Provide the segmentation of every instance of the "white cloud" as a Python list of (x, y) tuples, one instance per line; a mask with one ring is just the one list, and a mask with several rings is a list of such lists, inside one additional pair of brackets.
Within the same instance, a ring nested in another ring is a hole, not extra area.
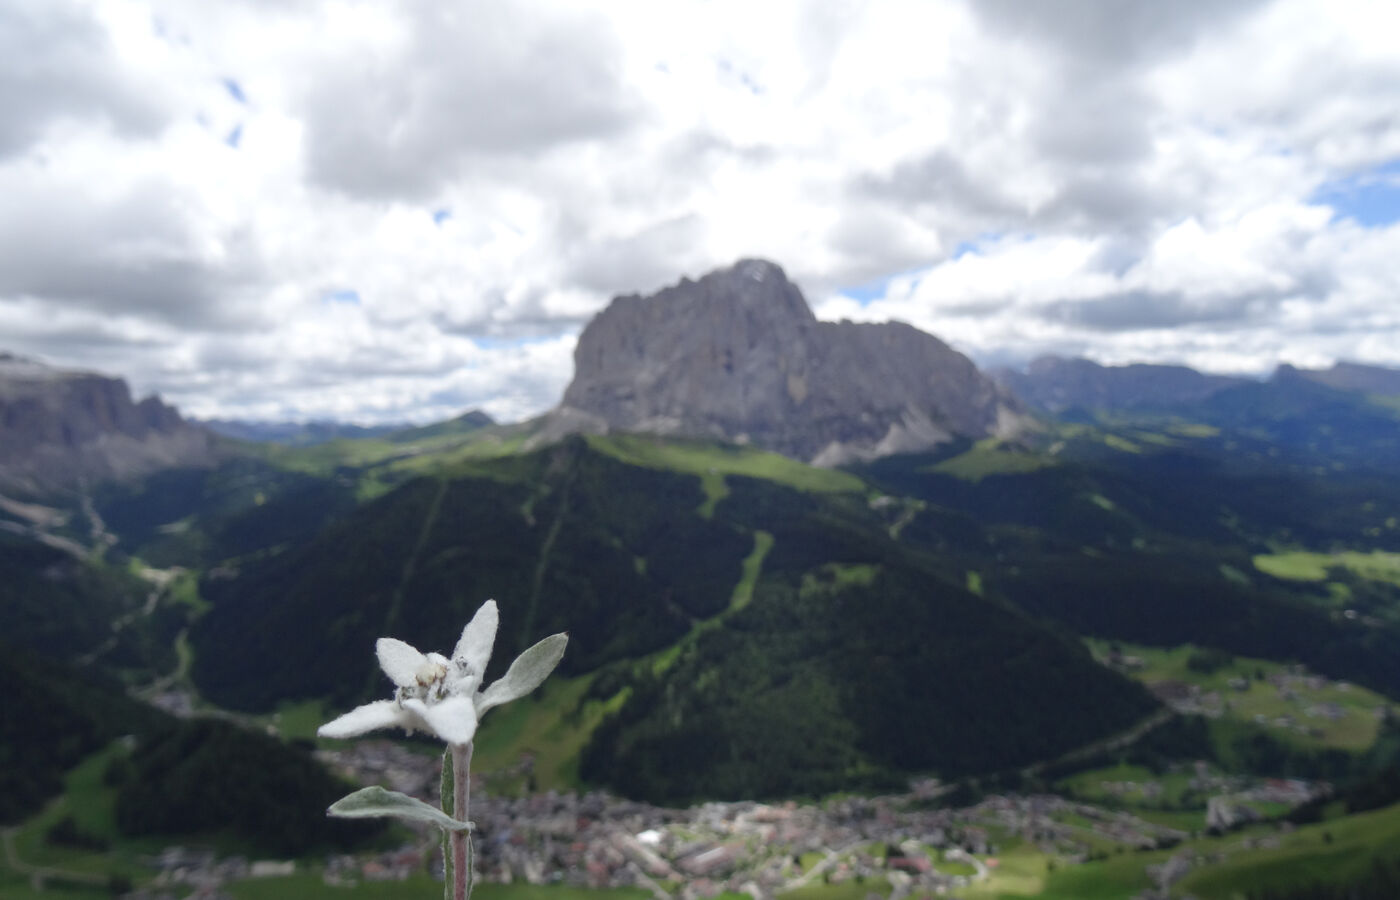
[[(0, 46), (13, 61), (0, 76), (0, 328), (7, 349), (120, 373), (200, 414), (419, 421), (477, 405), (510, 419), (552, 406), (570, 376), (573, 336), (614, 293), (646, 292), (744, 256), (767, 256), (785, 266), (823, 316), (907, 319), (987, 361), (1021, 361), (1041, 352), (1084, 353), (1105, 361), (1170, 360), (1240, 371), (1344, 357), (1400, 365), (1400, 326), (1393, 302), (1400, 229), (1362, 227), (1313, 200), (1323, 186), (1400, 158), (1400, 56), (1389, 6), (1350, 0), (1114, 5), (1081, 0), (958, 2), (536, 2), (467, 8), (428, 0), (174, 3), (169, 0), (13, 0), (0, 15)], [(897, 274), (882, 297), (862, 306), (839, 292)], [(326, 302), (335, 291), (355, 291), (358, 304)]]
[(6, 61), (0, 72), (0, 157), (14, 153), (76, 119), (84, 119), (128, 137), (142, 137), (160, 129), (166, 117), (158, 96), (163, 92), (150, 71), (131, 61), (114, 39), (124, 24), (117, 9), (94, 9), (85, 4), (68, 0), (12, 0), (0, 9), (0, 57)]

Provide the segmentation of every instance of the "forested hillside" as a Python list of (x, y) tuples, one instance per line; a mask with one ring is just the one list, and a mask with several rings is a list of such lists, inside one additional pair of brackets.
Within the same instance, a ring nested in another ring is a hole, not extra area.
[(365, 506), (304, 545), (203, 584), (213, 608), (195, 627), (196, 681), (209, 698), (238, 708), (265, 709), (280, 700), (321, 697), (343, 706), (385, 691), (370, 649), (378, 636), (389, 634), (426, 648), (444, 644), (477, 605), (494, 596), (501, 605), (503, 625), (494, 666), (545, 633), (567, 629), (571, 638), (563, 674), (598, 673), (592, 695), (622, 703), (617, 719), (601, 727), (586, 755), (583, 777), (636, 796), (667, 800), (824, 792), (852, 784), (889, 785), (914, 772), (961, 773), (1033, 761), (1128, 727), (1156, 707), (1144, 691), (1091, 661), (1083, 648), (1008, 607), (965, 590), (961, 565), (890, 540), (885, 517), (862, 493), (805, 491), (764, 479), (730, 476), (708, 485), (695, 475), (628, 464), (578, 438), (549, 449), (409, 484)]

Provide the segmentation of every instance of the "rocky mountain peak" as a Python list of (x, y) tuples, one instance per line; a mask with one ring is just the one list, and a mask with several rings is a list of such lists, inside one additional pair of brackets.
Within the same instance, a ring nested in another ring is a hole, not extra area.
[[(631, 295), (618, 297), (588, 325), (575, 350), (576, 376), (565, 395), (564, 405), (587, 411), (599, 410), (633, 427), (659, 416), (681, 415), (692, 398), (682, 384), (705, 380), (705, 370), (713, 368), (712, 377), (736, 378), (737, 387), (750, 389), (775, 367), (785, 369), (789, 366), (771, 357), (777, 345), (801, 341), (817, 321), (800, 293), (777, 265), (761, 260), (745, 260), (732, 267), (707, 274), (697, 281), (685, 280), (650, 297)], [(651, 396), (673, 387), (682, 393), (665, 402)]]
[(709, 285), (712, 297), (720, 303), (733, 303), (758, 315), (767, 314), (777, 319), (790, 319), (796, 322), (816, 322), (815, 318), (798, 288), (790, 282), (782, 268), (771, 262), (760, 259), (744, 259), (727, 269), (714, 271), (703, 277), (700, 283)]
[(0, 353), (0, 486), (35, 491), (68, 486), (82, 481), (124, 477), (171, 465), (203, 465), (213, 458), (210, 434), (185, 422), (178, 412), (153, 395), (134, 403), (126, 381), (90, 372), (58, 368), (8, 353)]
[(686, 279), (649, 297), (630, 295), (616, 298), (583, 331), (575, 351), (576, 375), (546, 427), (548, 435), (573, 430), (618, 430), (719, 438), (750, 443), (806, 460), (833, 465), (849, 460), (926, 449), (957, 436), (979, 437), (1017, 428), (1019, 408), (966, 358), (932, 336), (900, 323), (864, 324), (819, 322), (782, 268), (765, 260), (747, 259), (693, 281)]

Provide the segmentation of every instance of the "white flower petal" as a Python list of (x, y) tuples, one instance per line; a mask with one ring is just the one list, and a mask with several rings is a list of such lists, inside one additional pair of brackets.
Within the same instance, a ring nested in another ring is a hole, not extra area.
[(451, 696), (439, 702), (430, 704), (416, 698), (405, 700), (403, 704), (406, 709), (416, 713), (437, 736), (451, 744), (465, 744), (472, 741), (477, 727), (477, 718), (473, 699), (463, 696)]
[(474, 673), (459, 674), (459, 675), (450, 681), (452, 692), (464, 696), (471, 696), (475, 694), (480, 686), (481, 678)]
[(495, 600), (488, 600), (477, 612), (465, 627), (453, 653), (454, 660), (465, 660), (471, 667), (478, 680), (483, 677), (490, 659), (498, 625), (499, 615)]
[(393, 638), (380, 638), (376, 644), (376, 650), (380, 665), (384, 672), (398, 687), (413, 687), (417, 682), (417, 674), (428, 660), (424, 655), (407, 643)]
[(360, 735), (378, 729), (397, 726), (411, 729), (415, 724), (412, 716), (405, 712), (395, 701), (386, 700), (373, 702), (359, 707), (320, 727), (317, 733), (320, 737), (335, 738), (347, 738)]

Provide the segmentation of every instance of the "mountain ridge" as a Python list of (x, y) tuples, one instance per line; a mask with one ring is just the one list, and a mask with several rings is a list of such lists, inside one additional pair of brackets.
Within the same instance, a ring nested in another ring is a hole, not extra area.
[(211, 465), (216, 456), (213, 434), (184, 420), (178, 411), (153, 395), (134, 402), (126, 380), (90, 372), (56, 368), (31, 359), (0, 352), (0, 487), (26, 492), (72, 487), (84, 482), (127, 478), (170, 467)]
[[(1055, 415), (1101, 411), (1164, 411), (1204, 403), (1224, 391), (1260, 383), (1262, 379), (1205, 372), (1180, 364), (1135, 363), (1105, 365), (1083, 357), (1067, 357), (1050, 354), (1034, 358), (1023, 371), (1003, 366), (989, 371), (992, 378), (1034, 409)], [(1338, 360), (1328, 369), (1299, 368), (1283, 362), (1264, 382), (1298, 379), (1339, 391), (1378, 396), (1400, 396), (1400, 369)]]
[(1400, 369), (1337, 360), (1329, 369), (1308, 369), (1280, 366), (1280, 373), (1286, 368), (1303, 377), (1335, 389), (1352, 391), (1385, 396), (1400, 396)]
[(1186, 366), (1137, 363), (1115, 366), (1105, 366), (1087, 359), (1046, 355), (1035, 358), (1023, 373), (1006, 367), (993, 370), (992, 377), (1032, 407), (1054, 415), (1072, 410), (1143, 409), (1199, 402), (1219, 391), (1249, 381), (1241, 377), (1207, 374)]

